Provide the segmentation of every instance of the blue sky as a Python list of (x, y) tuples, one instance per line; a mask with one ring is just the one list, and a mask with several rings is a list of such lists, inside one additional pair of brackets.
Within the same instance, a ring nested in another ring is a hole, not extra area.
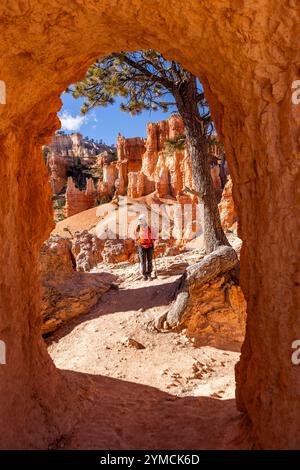
[(117, 99), (115, 104), (104, 107), (98, 107), (88, 113), (84, 116), (80, 116), (80, 108), (82, 103), (82, 99), (75, 99), (69, 94), (64, 93), (62, 96), (63, 106), (59, 114), (62, 124), (62, 128), (66, 133), (79, 132), (85, 136), (96, 139), (101, 139), (109, 145), (116, 144), (117, 134), (119, 132), (126, 137), (146, 137), (146, 124), (150, 121), (156, 122), (167, 118), (172, 112), (163, 113), (161, 110), (153, 112), (145, 111), (138, 115), (133, 117), (128, 113), (120, 111), (120, 101)]

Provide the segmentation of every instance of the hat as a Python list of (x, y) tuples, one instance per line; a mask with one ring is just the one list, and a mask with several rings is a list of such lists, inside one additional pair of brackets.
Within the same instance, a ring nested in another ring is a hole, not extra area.
[(146, 215), (144, 214), (140, 214), (138, 218), (139, 221), (146, 221)]

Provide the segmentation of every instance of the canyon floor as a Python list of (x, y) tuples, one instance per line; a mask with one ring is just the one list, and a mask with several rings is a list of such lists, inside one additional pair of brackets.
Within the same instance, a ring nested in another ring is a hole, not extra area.
[(196, 348), (191, 340), (182, 332), (158, 331), (155, 326), (155, 319), (168, 309), (173, 298), (180, 274), (200, 254), (194, 253), (189, 256), (178, 256), (171, 260), (158, 260), (158, 278), (151, 281), (142, 280), (137, 267), (124, 262), (120, 265), (100, 265), (93, 272), (106, 271), (116, 275), (116, 285), (102, 297), (99, 303), (86, 315), (71, 321), (47, 339), (49, 353), (58, 368), (83, 374), (93, 382), (92, 405), (69, 434), (61, 439), (56, 447), (67, 449), (228, 449), (247, 448), (242, 416), (236, 409), (234, 395), (235, 384), (234, 367), (239, 358), (239, 353), (207, 346)]

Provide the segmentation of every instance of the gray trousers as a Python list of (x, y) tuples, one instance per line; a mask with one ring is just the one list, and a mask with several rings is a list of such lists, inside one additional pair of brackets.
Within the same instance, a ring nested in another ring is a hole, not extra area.
[(141, 269), (143, 275), (150, 275), (152, 271), (152, 263), (153, 251), (153, 247), (148, 248), (144, 248), (140, 246), (138, 246), (138, 251)]

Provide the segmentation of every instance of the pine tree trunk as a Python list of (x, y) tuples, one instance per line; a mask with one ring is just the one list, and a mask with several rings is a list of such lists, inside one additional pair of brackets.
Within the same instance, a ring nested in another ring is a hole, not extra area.
[(210, 165), (207, 140), (204, 134), (201, 118), (196, 100), (196, 92), (197, 88), (196, 79), (191, 73), (187, 72), (184, 80), (173, 92), (179, 113), (182, 117), (186, 130), (187, 144), (191, 159), (194, 188), (204, 205), (204, 240), (206, 253), (210, 253), (222, 245), (230, 245), (222, 229), (217, 202), (210, 171)]

